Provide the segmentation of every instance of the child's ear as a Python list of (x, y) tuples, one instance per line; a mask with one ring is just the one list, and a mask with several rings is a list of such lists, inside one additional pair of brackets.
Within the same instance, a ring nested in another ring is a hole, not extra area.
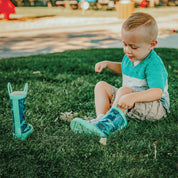
[(158, 42), (156, 41), (158, 40), (153, 40), (151, 43), (151, 47), (150, 45), (151, 49), (154, 49), (156, 46)]

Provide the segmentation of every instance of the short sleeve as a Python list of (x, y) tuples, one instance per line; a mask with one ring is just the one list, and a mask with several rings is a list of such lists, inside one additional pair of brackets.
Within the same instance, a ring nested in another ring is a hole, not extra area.
[(159, 60), (156, 60), (152, 62), (147, 66), (146, 71), (146, 78), (149, 88), (161, 88), (164, 92), (164, 89), (166, 85), (166, 83), (168, 76), (167, 72), (162, 61), (160, 60), (162, 59), (157, 59)]

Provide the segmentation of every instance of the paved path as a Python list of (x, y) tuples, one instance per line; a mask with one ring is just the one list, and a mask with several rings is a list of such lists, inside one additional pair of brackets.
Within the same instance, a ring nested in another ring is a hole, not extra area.
[[(73, 49), (94, 48), (122, 48), (122, 44), (120, 34), (121, 25), (123, 21), (113, 17), (109, 18), (66, 18), (55, 17), (51, 18), (47, 18), (35, 20), (18, 22), (16, 21), (0, 21), (0, 59), (5, 58), (12, 57), (23, 56), (46, 53), (61, 52), (65, 50)], [(160, 30), (158, 38), (158, 47), (178, 48), (178, 33), (171, 30), (174, 29), (178, 29), (178, 20), (176, 15), (173, 15), (166, 18), (157, 18), (159, 28)]]

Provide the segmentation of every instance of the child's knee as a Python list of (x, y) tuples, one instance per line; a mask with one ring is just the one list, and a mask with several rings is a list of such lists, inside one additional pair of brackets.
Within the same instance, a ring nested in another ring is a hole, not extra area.
[(116, 94), (116, 98), (119, 99), (120, 99), (121, 96), (134, 92), (133, 91), (131, 88), (127, 87), (122, 87), (120, 88), (119, 88)]
[(119, 88), (118, 92), (125, 94), (128, 94), (133, 92), (133, 90), (131, 88), (127, 87), (122, 87), (120, 88)]
[(95, 92), (98, 90), (104, 89), (108, 86), (106, 85), (110, 85), (109, 84), (103, 81), (98, 82), (95, 86)]

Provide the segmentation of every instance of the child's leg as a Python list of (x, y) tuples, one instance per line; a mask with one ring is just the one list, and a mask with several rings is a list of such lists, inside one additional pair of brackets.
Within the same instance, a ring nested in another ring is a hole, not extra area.
[(110, 85), (105, 82), (98, 82), (95, 88), (95, 101), (96, 113), (98, 117), (102, 114), (106, 114), (105, 116), (98, 120), (98, 118), (96, 123), (92, 124), (83, 120), (79, 118), (72, 120), (70, 125), (72, 130), (76, 133), (83, 133), (81, 132), (88, 133), (94, 133), (102, 137), (104, 137), (108, 136), (110, 132), (114, 132), (119, 129), (123, 129), (127, 125), (127, 121), (124, 114), (120, 108), (116, 107), (116, 106), (119, 102), (120, 97), (133, 91), (130, 88), (124, 87), (120, 89), (117, 93), (116, 98), (114, 101), (113, 106), (115, 106), (110, 109), (112, 99), (116, 97), (114, 96), (113, 95), (113, 86)]
[[(131, 88), (127, 87), (122, 87), (118, 89), (115, 100), (114, 101), (112, 107), (117, 106), (115, 105), (119, 104), (119, 101), (122, 96), (133, 92), (133, 90)], [(124, 112), (125, 110), (125, 108), (118, 107)]]
[(109, 84), (103, 81), (101, 81), (97, 83), (95, 87), (95, 104), (96, 114), (97, 116), (101, 114), (106, 114), (110, 108), (110, 104), (112, 99), (112, 86)]
[(125, 110), (127, 109), (125, 108), (117, 107), (117, 106), (119, 103), (119, 101), (122, 96), (133, 92), (133, 90), (127, 87), (122, 87), (117, 90), (116, 95), (113, 96), (114, 100), (114, 101), (111, 108), (106, 114), (100, 121), (96, 123), (96, 127), (103, 133), (107, 136), (111, 133), (109, 132), (114, 132), (119, 129), (120, 130), (127, 126), (127, 120), (125, 116), (126, 114)]

